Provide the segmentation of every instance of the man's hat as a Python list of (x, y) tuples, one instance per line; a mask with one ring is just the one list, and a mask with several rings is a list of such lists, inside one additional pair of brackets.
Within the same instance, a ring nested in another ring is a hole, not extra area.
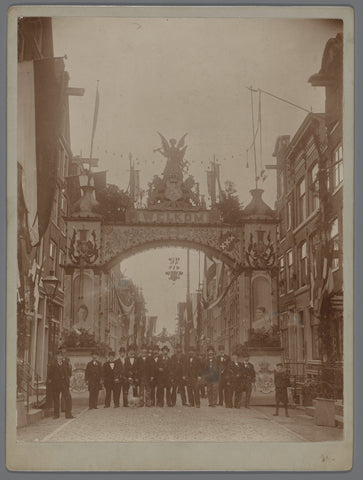
[(111, 356), (115, 356), (115, 352), (114, 351), (110, 351), (108, 355)]
[(218, 348), (218, 350), (224, 350), (225, 349), (224, 345), (219, 345)]
[(125, 347), (121, 346), (119, 349), (119, 353), (122, 352), (126, 352), (126, 351)]
[(157, 351), (161, 350), (160, 349), (159, 345), (155, 344), (151, 346), (152, 350)]
[(135, 351), (136, 351), (136, 346), (132, 344), (128, 346), (128, 351), (132, 351), (130, 350)]
[(170, 350), (168, 346), (166, 345), (165, 344), (162, 348), (162, 352), (163, 351), (165, 350), (169, 352)]
[(213, 346), (208, 346), (207, 351), (208, 353), (210, 351), (215, 352), (215, 350)]
[(283, 363), (277, 363), (276, 366), (283, 366)]
[(147, 345), (143, 344), (144, 345), (141, 345), (140, 349), (143, 350), (147, 350), (148, 349)]

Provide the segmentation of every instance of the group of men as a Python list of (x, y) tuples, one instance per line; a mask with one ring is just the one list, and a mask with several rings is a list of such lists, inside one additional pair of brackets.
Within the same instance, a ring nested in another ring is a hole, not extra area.
[(161, 348), (157, 345), (150, 347), (142, 345), (138, 356), (134, 346), (129, 346), (126, 354), (125, 348), (121, 347), (117, 359), (114, 352), (110, 352), (107, 360), (103, 365), (98, 361), (96, 351), (86, 368), (85, 377), (89, 392), (89, 409), (97, 409), (99, 391), (104, 387), (106, 393), (104, 408), (110, 408), (112, 399), (115, 408), (120, 407), (121, 393), (123, 406), (128, 407), (129, 390), (138, 400), (138, 406), (152, 407), (175, 406), (179, 392), (182, 405), (200, 408), (200, 399), (207, 396), (209, 407), (222, 406), (240, 408), (242, 401), (242, 396), (245, 392), (244, 407), (249, 408), (252, 387), (255, 382), (255, 371), (247, 353), (240, 354), (234, 353), (231, 358), (224, 353), (224, 347), (220, 346), (217, 355), (213, 346), (208, 347), (206, 356), (199, 356), (193, 346), (189, 348), (187, 354), (183, 354), (180, 346), (176, 347), (174, 355), (170, 357), (168, 345)]
[[(89, 393), (89, 409), (98, 409), (99, 390), (105, 389), (105, 401), (104, 408), (110, 408), (112, 400), (114, 408), (119, 408), (121, 395), (123, 407), (129, 407), (129, 398), (133, 398), (138, 407), (162, 407), (166, 405), (171, 408), (176, 405), (178, 392), (183, 406), (200, 408), (201, 398), (208, 397), (208, 407), (224, 406), (228, 408), (240, 408), (243, 402), (244, 408), (249, 408), (252, 389), (256, 378), (254, 367), (247, 352), (234, 351), (230, 357), (225, 354), (224, 346), (219, 346), (217, 355), (213, 346), (208, 347), (206, 355), (198, 355), (194, 347), (189, 348), (187, 354), (183, 354), (180, 346), (176, 347), (174, 356), (169, 357), (169, 347), (165, 345), (161, 348), (157, 345), (141, 347), (139, 355), (136, 355), (136, 347), (130, 345), (126, 353), (125, 347), (120, 347), (118, 357), (111, 351), (106, 362), (102, 365), (98, 358), (97, 352), (93, 352), (91, 361), (86, 365), (85, 378)], [(64, 411), (66, 418), (74, 418), (72, 414), (72, 398), (69, 390), (72, 367), (64, 352), (59, 351), (48, 369), (47, 385), (48, 397), (52, 400), (54, 411), (54, 418), (59, 418), (60, 408)], [(288, 416), (288, 404), (287, 389), (289, 385), (289, 377), (283, 368), (283, 364), (278, 363), (274, 375), (276, 398), (276, 410), (274, 415), (278, 415), (280, 403), (285, 409), (285, 415)]]

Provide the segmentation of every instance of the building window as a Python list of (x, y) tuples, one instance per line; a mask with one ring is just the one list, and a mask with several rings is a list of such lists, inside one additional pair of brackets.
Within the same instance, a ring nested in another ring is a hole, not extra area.
[(60, 248), (59, 255), (59, 275), (60, 287), (63, 291), (64, 289), (64, 267), (61, 266), (64, 265), (65, 261), (65, 252), (61, 249)]
[(283, 196), (284, 194), (284, 174), (281, 170), (278, 176), (279, 182), (279, 198)]
[(334, 269), (338, 269), (339, 267), (339, 233), (338, 220), (337, 218), (331, 223), (330, 237), (332, 248), (332, 268)]
[(61, 210), (64, 215), (68, 214), (67, 213), (67, 201), (65, 196), (62, 192), (61, 194)]
[(67, 215), (67, 201), (65, 195), (62, 193), (60, 193), (60, 206), (61, 214), (59, 218), (59, 226), (63, 234), (67, 233), (66, 232), (66, 225), (64, 220), (63, 217)]
[(319, 360), (320, 358), (320, 349), (319, 326), (317, 325), (312, 325), (311, 329), (312, 341), (312, 359), (315, 360)]
[(55, 225), (58, 225), (58, 211), (59, 191), (59, 187), (57, 187), (54, 193), (53, 205), (52, 218)]
[(315, 165), (310, 169), (309, 180), (310, 187), (309, 196), (309, 203), (310, 213), (314, 212), (318, 207), (319, 209), (319, 189), (318, 170), (318, 165), (316, 162)]
[(54, 273), (55, 276), (56, 274), (56, 263), (57, 251), (57, 247), (56, 243), (51, 240), (50, 243), (49, 251), (50, 263), (50, 271), (51, 269)]
[(297, 209), (298, 219), (298, 224), (302, 222), (305, 219), (306, 215), (306, 201), (305, 196), (306, 198), (305, 185), (305, 179), (304, 179), (299, 182), (297, 187), (298, 201)]
[(287, 206), (287, 230), (290, 230), (292, 227), (292, 201), (288, 201)]
[(304, 311), (300, 311), (295, 314), (296, 332), (296, 357), (297, 361), (301, 361), (305, 360), (305, 344), (304, 321)]
[(285, 262), (284, 257), (281, 257), (279, 260), (279, 279), (280, 295), (284, 295), (286, 292), (286, 287), (285, 268)]
[(293, 254), (292, 250), (291, 250), (287, 252), (287, 285), (288, 291), (294, 290), (293, 289), (293, 279), (294, 281), (293, 275), (294, 277), (293, 270)]
[(307, 261), (307, 245), (305, 241), (300, 245), (299, 250), (299, 286), (301, 287), (306, 285), (307, 283), (308, 268)]
[(317, 252), (319, 240), (318, 234), (315, 231), (310, 237), (310, 248), (309, 252), (310, 262), (310, 267), (313, 279), (315, 280), (316, 279), (318, 274), (317, 271), (318, 264), (317, 261), (318, 260), (317, 256)]
[(337, 149), (334, 151), (333, 162), (333, 181), (334, 189), (338, 188), (343, 182), (343, 149), (342, 145), (339, 145)]
[(41, 266), (43, 262), (43, 257), (44, 241), (44, 237), (42, 237), (40, 242), (37, 247), (36, 254), (36, 261), (39, 266)]

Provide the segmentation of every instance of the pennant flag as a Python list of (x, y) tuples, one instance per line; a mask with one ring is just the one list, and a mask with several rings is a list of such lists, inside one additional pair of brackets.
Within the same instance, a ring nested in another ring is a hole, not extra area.
[(203, 291), (202, 296), (202, 304), (205, 309), (209, 310), (217, 306), (224, 298), (233, 282), (238, 278), (239, 274), (231, 275), (230, 273), (221, 261), (212, 259), (205, 254)]
[(105, 171), (99, 171), (101, 172), (96, 172), (92, 173), (93, 178), (94, 180), (94, 184), (95, 188), (96, 198), (98, 193), (106, 188), (107, 184), (106, 180), (106, 176), (107, 172)]
[(34, 74), (33, 61), (18, 62), (18, 75), (17, 80), (18, 86), (17, 117), (18, 121), (17, 136), (17, 148), (18, 174), (21, 174), (19, 178), (18, 197), (22, 196), (20, 190), (21, 188), (24, 202), (27, 232), (32, 247), (35, 246), (39, 241), (37, 191), (38, 187), (37, 176), (36, 143), (35, 129), (36, 127), (35, 104), (35, 95)]
[(36, 149), (37, 187), (37, 212), (39, 235), (39, 239), (43, 236), (49, 224), (54, 198), (56, 193), (59, 146), (59, 141), (61, 110), (61, 101), (64, 82), (64, 59), (46, 58), (34, 61), (34, 84), (35, 106), (35, 127)]
[[(323, 301), (325, 297), (326, 297), (332, 293), (334, 289), (334, 281), (332, 269), (332, 252), (328, 251), (325, 255), (322, 264), (321, 271), (322, 273), (319, 287), (316, 293), (313, 298), (314, 310), (315, 315), (320, 316), (322, 312)], [(321, 246), (320, 250), (323, 248)]]
[(99, 97), (98, 82), (97, 84), (96, 95), (95, 102), (94, 115), (93, 119), (92, 132), (91, 141), (90, 158), (92, 158), (93, 145), (94, 137), (96, 129), (98, 117), (99, 105)]
[(147, 334), (147, 338), (151, 340), (152, 336), (155, 335), (156, 331), (156, 328), (157, 316), (150, 316), (148, 317)]
[(215, 277), (216, 273), (216, 265), (215, 263), (209, 256), (205, 255), (204, 260), (204, 270), (203, 293), (203, 304), (207, 306), (208, 302), (209, 293), (212, 287), (212, 282)]

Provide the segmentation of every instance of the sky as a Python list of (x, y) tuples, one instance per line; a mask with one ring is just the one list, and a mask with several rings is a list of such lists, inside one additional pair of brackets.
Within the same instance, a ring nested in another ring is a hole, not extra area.
[[(234, 18), (171, 18), (53, 17), (53, 28), (55, 56), (67, 55), (65, 62), (70, 78), (70, 87), (85, 87), (84, 97), (70, 97), (71, 148), (74, 155), (89, 156), (96, 87), (98, 80), (100, 100), (98, 120), (94, 139), (93, 156), (99, 159), (99, 169), (108, 171), (108, 181), (126, 189), (129, 181), (129, 158), (130, 152), (140, 175), (141, 187), (146, 189), (154, 174), (162, 174), (166, 159), (152, 150), (161, 146), (158, 131), (168, 138), (180, 138), (187, 132), (186, 142), (188, 146), (185, 157), (190, 163), (189, 171), (200, 184), (201, 193), (207, 194), (206, 171), (214, 155), (220, 164), (221, 182), (233, 180), (243, 206), (251, 200), (249, 190), (254, 187), (253, 149), (249, 153), (249, 168), (247, 168), (246, 150), (252, 143), (252, 113), (249, 86), (270, 92), (314, 112), (324, 112), (324, 89), (310, 86), (308, 77), (320, 70), (322, 54), (327, 40), (341, 30), (339, 23), (327, 20)], [(176, 302), (185, 300), (186, 286), (186, 249), (165, 249), (138, 254), (122, 262), (121, 269), (143, 289), (150, 314), (159, 315), (158, 330), (165, 326), (172, 332), (175, 327)], [(261, 149), (259, 134), (256, 149), (257, 166), (276, 163), (272, 155), (277, 137), (286, 134), (293, 136), (307, 113), (262, 93), (261, 100)], [(183, 258), (184, 276), (173, 285), (165, 275), (170, 255)], [(264, 189), (264, 200), (273, 208), (276, 194), (276, 173), (269, 169), (267, 179), (259, 185)], [(191, 253), (191, 288), (198, 286), (198, 252)], [(257, 118), (258, 93), (253, 93), (255, 127)]]

